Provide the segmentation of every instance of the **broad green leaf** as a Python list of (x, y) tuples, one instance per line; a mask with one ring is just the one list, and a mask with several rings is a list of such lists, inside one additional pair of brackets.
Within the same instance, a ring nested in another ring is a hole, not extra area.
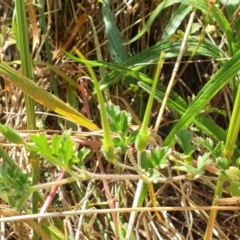
[(191, 165), (187, 163), (185, 163), (181, 161), (175, 160), (177, 161), (175, 161), (177, 165), (173, 167), (172, 168), (172, 169), (176, 169), (180, 171), (184, 171), (185, 172), (195, 174), (193, 175), (201, 174), (201, 173), (198, 169)]
[(98, 126), (93, 123), (88, 119), (84, 116), (75, 110), (70, 107), (62, 101), (56, 97), (46, 91), (42, 88), (14, 69), (10, 67), (7, 63), (1, 61), (0, 66), (0, 74), (6, 76), (6, 80), (10, 81), (11, 83), (20, 89), (26, 94), (41, 104), (58, 113), (67, 118), (67, 119), (79, 124), (91, 130), (99, 130)]
[(30, 195), (31, 193), (30, 186), (31, 184), (29, 179), (31, 175), (27, 173), (23, 173), (21, 169), (16, 165), (14, 164), (10, 165), (6, 164), (1, 164), (0, 167), (0, 190), (2, 193), (6, 193), (7, 198), (7, 202), (18, 211), (21, 209), (23, 205)]
[(112, 105), (106, 105), (106, 109), (108, 116), (108, 117), (110, 124), (110, 129), (114, 132), (120, 133), (119, 134), (122, 140), (124, 140), (127, 134), (127, 132), (131, 123), (132, 118), (131, 117), (130, 113), (129, 113), (124, 110), (122, 111), (119, 106), (117, 106), (110, 104)]
[(214, 145), (213, 140), (207, 137), (208, 138), (197, 137), (195, 138), (194, 139), (194, 143), (198, 145), (200, 145), (200, 147), (203, 147), (209, 151), (213, 151), (214, 149)]
[(158, 179), (160, 174), (159, 171), (155, 170), (157, 169), (152, 168), (152, 170), (151, 168), (149, 172), (148, 175), (149, 173), (148, 180), (154, 183), (158, 183)]
[(221, 181), (227, 183), (227, 187), (225, 187), (225, 191), (226, 190), (234, 196), (239, 196), (240, 194), (240, 170), (239, 168), (230, 166), (229, 169), (226, 170), (224, 174), (223, 172), (219, 177)]
[(233, 181), (238, 181), (240, 184), (240, 169), (236, 167), (231, 166), (230, 168), (225, 171), (226, 175)]
[(82, 167), (84, 164), (83, 160), (84, 162), (84, 160), (90, 152), (90, 149), (84, 147), (82, 148), (78, 151), (77, 156), (79, 160), (79, 165)]
[[(225, 170), (229, 168), (230, 163), (227, 158), (221, 157), (217, 157), (216, 159), (216, 163), (219, 169), (220, 168), (221, 170)], [(236, 161), (237, 163), (237, 160)]]
[(58, 135), (53, 135), (51, 142), (51, 146), (48, 142), (45, 134), (34, 135), (30, 136), (30, 140), (34, 142), (36, 144), (34, 145), (29, 145), (28, 148), (37, 152), (46, 159), (53, 163), (53, 164), (63, 168), (67, 170), (67, 169), (72, 168), (71, 167), (74, 163), (79, 161), (77, 157), (77, 153), (74, 149), (74, 143), (70, 138), (70, 132), (66, 131), (68, 132), (64, 132), (62, 136)]
[(225, 187), (225, 190), (231, 194), (233, 196), (240, 196), (240, 185), (239, 181), (235, 182), (230, 182), (229, 186)]
[(174, 139), (174, 135), (179, 131), (188, 127), (193, 121), (200, 112), (205, 106), (215, 95), (229, 80), (230, 79), (238, 73), (239, 69), (240, 54), (240, 50), (216, 73), (215, 73), (202, 89), (190, 105), (182, 117), (177, 123), (171, 131), (167, 137), (164, 142), (164, 145), (170, 145)]
[(150, 159), (148, 159), (152, 162), (153, 166), (153, 167), (162, 169), (168, 166), (169, 164), (168, 159), (167, 161), (167, 156), (171, 153), (171, 149), (164, 147), (157, 147), (151, 150)]
[(135, 140), (139, 132), (139, 129), (136, 130), (131, 132), (127, 139), (127, 145), (128, 145), (132, 144)]
[[(46, 159), (53, 163), (55, 165), (59, 166), (59, 158), (57, 154), (56, 153), (55, 155), (56, 151), (52, 151), (52, 148), (49, 144), (45, 134), (41, 133), (43, 134), (36, 135), (32, 135), (30, 136), (30, 140), (34, 142), (34, 145), (29, 145), (28, 148), (29, 149), (33, 151), (36, 151), (42, 156)], [(53, 139), (54, 147), (59, 146), (60, 144), (60, 142), (57, 137), (54, 137)], [(63, 167), (63, 165), (60, 166)]]
[(210, 158), (211, 152), (205, 152), (203, 156), (199, 156), (197, 159), (197, 168), (199, 171), (200, 172), (203, 174), (204, 173), (204, 169), (206, 165), (210, 164), (213, 161)]
[(143, 152), (142, 155), (142, 161), (141, 166), (145, 169), (150, 169), (154, 168), (158, 169), (162, 169), (168, 166), (169, 164), (168, 159), (167, 161), (167, 156), (171, 153), (171, 149), (170, 149), (166, 147), (160, 148), (161, 147), (157, 147), (153, 149), (152, 148), (151, 153)]
[(224, 149), (224, 143), (221, 141), (220, 143), (219, 141), (213, 151), (214, 158), (215, 157), (222, 157)]
[(192, 140), (193, 136), (191, 132), (184, 130), (179, 131), (176, 135), (176, 138), (178, 142), (179, 146), (180, 145), (184, 152), (184, 154), (189, 155), (193, 153), (197, 148), (197, 146), (193, 145), (192, 144)]

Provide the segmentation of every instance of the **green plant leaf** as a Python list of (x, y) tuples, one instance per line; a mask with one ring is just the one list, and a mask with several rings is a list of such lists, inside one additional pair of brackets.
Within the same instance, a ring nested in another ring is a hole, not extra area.
[[(113, 13), (111, 12), (110, 5), (110, 0), (102, 0), (102, 11), (104, 26), (105, 24), (106, 33), (108, 41), (108, 49), (110, 53), (110, 57), (112, 62), (117, 63), (122, 63), (127, 60), (129, 56), (128, 55), (127, 51), (126, 46), (123, 45), (121, 34), (116, 25)], [(136, 80), (132, 78), (127, 77), (124, 82), (124, 84), (127, 88), (132, 84), (136, 84)]]
[(214, 145), (213, 140), (207, 137), (208, 138), (197, 137), (195, 138), (194, 139), (194, 143), (208, 150), (209, 151), (213, 151), (214, 149)]
[(96, 130), (100, 129), (97, 126), (84, 116), (75, 110), (73, 109), (63, 102), (58, 98), (49, 93), (45, 90), (17, 71), (4, 62), (0, 62), (0, 74), (3, 75), (7, 76), (7, 80), (20, 89), (26, 94), (41, 104), (58, 113), (64, 116), (68, 119), (85, 127), (91, 130)]
[(185, 155), (191, 155), (197, 148), (197, 146), (193, 145), (192, 144), (192, 140), (193, 136), (192, 133), (186, 130), (183, 130), (179, 131), (176, 135), (176, 137), (177, 141), (183, 150)]
[(30, 136), (30, 140), (34, 142), (36, 146), (28, 145), (28, 148), (34, 151), (36, 151), (43, 157), (53, 163), (53, 164), (58, 166), (67, 170), (71, 168), (71, 167), (74, 163), (79, 162), (78, 155), (77, 151), (74, 150), (74, 143), (70, 138), (70, 131), (65, 131), (62, 136), (56, 135), (52, 135), (51, 146), (48, 142), (45, 134), (34, 135)]
[(126, 112), (125, 110), (121, 111), (119, 106), (117, 106), (112, 104), (110, 105), (105, 105), (110, 125), (110, 130), (119, 134), (121, 139), (124, 141), (128, 130), (132, 120), (130, 113)]
[(124, 142), (119, 138), (114, 138), (113, 141), (115, 150), (117, 151), (115, 152), (120, 152), (122, 154), (126, 153), (126, 151), (128, 147), (126, 143)]
[(225, 190), (232, 194), (234, 196), (239, 196), (240, 194), (240, 169), (236, 167), (230, 166), (229, 169), (225, 170), (225, 172), (220, 174), (219, 179), (221, 180), (219, 181), (225, 182), (224, 185), (228, 185), (225, 188)]
[[(153, 46), (139, 53), (128, 59), (128, 60), (121, 64), (122, 66), (131, 68), (136, 72), (146, 66), (150, 64), (154, 64), (158, 61), (159, 57), (159, 52), (164, 52), (164, 57), (163, 55), (164, 60), (174, 57), (178, 56), (182, 42), (182, 41), (171, 42), (169, 41), (163, 41), (165, 42), (160, 42)], [(210, 57), (219, 58), (226, 57), (223, 51), (211, 42), (209, 40), (205, 40), (201, 45), (198, 50), (196, 54), (197, 55), (212, 56)], [(107, 75), (99, 82), (101, 91), (102, 90), (121, 80), (127, 71), (123, 71), (117, 70), (119, 71), (114, 71)], [(190, 37), (187, 43), (188, 47), (185, 56), (190, 56), (195, 49), (199, 41), (199, 37)], [(139, 79), (143, 81), (142, 74)], [(147, 80), (143, 82), (147, 82), (149, 78), (143, 77)]]
[(240, 51), (240, 49), (217, 73), (212, 76), (212, 77), (202, 89), (190, 105), (185, 113), (182, 117), (177, 123), (171, 131), (167, 137), (164, 142), (164, 145), (171, 145), (174, 139), (174, 135), (179, 131), (188, 127), (193, 121), (199, 113), (205, 106), (226, 83), (239, 71)]
[(150, 169), (149, 173), (148, 180), (154, 183), (157, 183), (158, 181), (159, 175), (160, 175), (159, 171), (155, 170), (157, 169), (151, 168), (153, 169)]
[(13, 129), (7, 126), (0, 124), (0, 131), (4, 136), (6, 139), (13, 143), (18, 144), (24, 144), (24, 140), (23, 139), (19, 133)]
[(116, 28), (115, 20), (111, 11), (110, 6), (110, 1), (108, 0), (103, 0), (102, 3), (102, 9), (103, 19), (105, 26), (107, 36), (108, 40), (108, 47), (109, 49), (112, 62), (117, 63), (121, 63), (125, 61), (128, 57), (127, 51), (125, 46), (123, 46), (123, 41), (122, 43), (121, 35), (117, 27)]
[(32, 193), (30, 187), (31, 184), (29, 179), (31, 175), (27, 173), (23, 173), (18, 166), (14, 165), (2, 164), (0, 166), (0, 191), (5, 193), (7, 196), (8, 203), (18, 211), (22, 208), (23, 205), (30, 195)]
[(229, 168), (230, 163), (227, 158), (223, 157), (217, 157), (216, 160), (217, 165), (221, 170), (225, 170)]
[[(209, 7), (208, 2), (205, 0), (197, 0), (199, 1), (191, 0), (163, 0), (158, 6), (152, 13), (148, 20), (144, 26), (136, 36), (125, 44), (129, 44), (135, 41), (139, 38), (148, 30), (162, 10), (174, 4), (179, 3), (191, 6), (193, 8), (199, 9), (201, 11), (205, 14), (208, 11)], [(222, 29), (226, 35), (229, 46), (229, 50), (231, 57), (233, 53), (235, 46), (234, 47), (233, 35), (231, 27), (228, 21), (221, 10), (215, 6), (213, 6), (211, 12), (211, 16), (216, 19), (216, 20), (218, 24)]]
[(141, 164), (142, 168), (146, 169), (150, 169), (154, 168), (158, 169), (162, 169), (168, 166), (169, 164), (168, 159), (167, 161), (167, 156), (171, 153), (171, 149), (170, 149), (166, 147), (160, 148), (161, 147), (157, 147), (151, 150), (151, 153), (143, 152), (142, 153), (142, 162)]
[(163, 32), (162, 37), (161, 37), (163, 41), (169, 39), (170, 36), (175, 33), (178, 28), (183, 20), (186, 16), (192, 9), (192, 8), (193, 7), (182, 4), (177, 8), (177, 9), (171, 16), (171, 18)]
[(84, 167), (84, 160), (90, 152), (90, 149), (84, 147), (82, 148), (78, 151), (77, 156), (79, 160), (78, 164), (80, 165), (78, 166)]
[(202, 175), (205, 171), (204, 169), (206, 165), (210, 164), (213, 161), (210, 159), (211, 153), (212, 152), (205, 152), (203, 156), (199, 156), (197, 159), (197, 168)]
[(213, 151), (214, 158), (215, 157), (222, 157), (224, 149), (224, 147), (225, 147), (223, 142), (221, 141), (222, 142), (218, 142)]
[(2, 25), (1, 29), (0, 38), (0, 49), (1, 47), (4, 51), (11, 45), (16, 44), (16, 41), (14, 36), (13, 33), (12, 29), (6, 26), (7, 25)]
[(151, 150), (150, 160), (153, 165), (153, 167), (156, 167), (162, 169), (168, 166), (169, 164), (168, 159), (167, 161), (167, 156), (171, 153), (171, 149), (170, 149), (166, 147), (157, 147)]
[[(42, 156), (46, 159), (47, 159), (55, 165), (59, 166), (60, 163), (59, 162), (58, 156), (54, 154), (55, 152), (54, 150), (52, 154), (52, 149), (49, 144), (45, 134), (43, 133), (42, 133), (38, 135), (31, 135), (29, 139), (33, 142), (34, 142), (35, 145), (28, 145), (28, 149), (34, 151), (36, 151)], [(54, 142), (56, 148), (57, 143), (57, 139), (55, 137), (53, 142)], [(63, 165), (60, 166), (63, 167)]]
[[(226, 139), (226, 133), (223, 129), (210, 119), (201, 114), (196, 117), (196, 119), (193, 119), (193, 123), (202, 131), (213, 139), (217, 141), (222, 140), (222, 141)], [(168, 99), (167, 103), (167, 107), (174, 111), (181, 116), (186, 112), (188, 106), (186, 102), (177, 94), (172, 91), (169, 98)], [(159, 90), (156, 90), (155, 97), (157, 100), (161, 102), (165, 96), (166, 88), (165, 86), (159, 84), (158, 87)], [(151, 87), (146, 84), (142, 82), (139, 82), (138, 85), (143, 89), (149, 93), (150, 93), (150, 89)]]
[(131, 132), (127, 138), (127, 145), (129, 145), (133, 143), (134, 143), (135, 140), (139, 132), (139, 129), (136, 130)]
[[(125, 66), (123, 65), (125, 64), (119, 64), (107, 62), (100, 61), (94, 60), (91, 61), (79, 58), (72, 55), (66, 52), (66, 56), (72, 60), (76, 61), (77, 62), (86, 63), (93, 67), (101, 67), (108, 68), (115, 71), (115, 73), (124, 73), (125, 76), (130, 76), (137, 79), (141, 79), (144, 83), (145, 82), (149, 84), (152, 84), (152, 79), (147, 76), (139, 71), (135, 70), (135, 68), (132, 69)], [(133, 86), (135, 86), (134, 83)], [(106, 79), (105, 77), (104, 79)]]
[(225, 173), (229, 178), (230, 180), (239, 182), (240, 184), (240, 169), (236, 167), (232, 166), (230, 166), (229, 169), (226, 170)]
[(195, 175), (203, 173), (199, 171), (200, 170), (187, 163), (181, 161), (175, 160), (175, 161), (177, 165), (171, 168), (173, 169), (180, 170), (178, 171), (183, 171), (189, 173), (193, 173), (191, 174)]
[(225, 190), (231, 194), (233, 196), (240, 196), (240, 183), (238, 182), (230, 182), (230, 185), (226, 187), (225, 186)]

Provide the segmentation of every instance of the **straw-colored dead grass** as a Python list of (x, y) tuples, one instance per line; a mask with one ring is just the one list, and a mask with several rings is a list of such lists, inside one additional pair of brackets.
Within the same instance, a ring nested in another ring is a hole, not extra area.
[[(202, 209), (189, 211), (189, 207), (211, 206), (215, 185), (215, 174), (207, 172), (205, 177), (193, 181), (187, 180), (174, 182), (168, 181), (154, 185), (154, 190), (159, 207), (171, 207), (174, 211), (161, 211), (162, 223), (156, 216), (154, 212), (140, 212), (136, 220), (134, 229), (139, 239), (203, 239), (209, 212)], [(45, 10), (48, 24), (49, 36), (53, 55), (54, 65), (72, 77), (79, 74), (85, 79), (89, 77), (84, 65), (74, 63), (66, 59), (60, 50), (61, 48), (72, 53), (76, 47), (89, 59), (98, 59), (97, 49), (101, 51), (103, 60), (108, 61), (109, 56), (102, 18), (101, 9), (96, 1), (78, 1), (74, 0), (66, 1), (47, 1)], [(101, 180), (89, 182), (79, 182), (75, 184), (60, 187), (51, 207), (51, 211), (63, 211), (83, 208), (108, 209), (109, 205), (106, 195), (105, 188)], [(138, 0), (128, 5), (123, 1), (113, 0), (111, 4), (118, 28), (121, 30), (124, 41), (129, 40), (138, 33), (157, 5), (157, 1), (150, 1)], [(70, 235), (74, 236), (75, 232), (80, 230), (78, 239), (104, 239), (103, 233), (110, 239), (116, 239), (108, 220), (112, 216), (108, 214), (89, 214), (87, 215), (78, 215), (64, 218), (65, 228)], [(19, 130), (26, 130), (26, 119), (24, 106), (23, 95), (20, 91), (0, 78), (0, 122)], [(211, 75), (212, 67), (211, 62), (192, 63), (182, 77), (182, 81), (186, 83), (188, 88), (179, 82), (175, 89), (186, 99), (192, 92), (196, 94), (205, 80), (203, 76)], [(215, 225), (216, 239), (240, 239), (239, 222), (239, 214), (237, 210), (227, 211), (221, 210), (218, 214), (217, 221)], [(169, 9), (155, 21), (148, 33), (132, 44), (128, 48), (129, 53), (133, 54), (138, 53), (161, 40), (161, 33), (171, 15), (173, 9)], [(131, 208), (136, 189), (136, 181), (129, 181), (108, 181), (109, 187), (116, 208)], [(0, 137), (0, 143), (4, 145), (6, 150), (19, 164), (24, 171), (29, 171), (28, 153), (23, 148), (9, 145)], [(43, 160), (40, 166), (40, 182), (54, 181), (59, 170)], [(52, 92), (52, 88), (49, 78), (50, 71), (41, 65), (35, 68), (36, 79), (39, 85)], [(124, 95), (122, 87), (115, 86), (111, 89), (113, 102), (118, 102), (122, 108), (126, 107), (122, 102), (117, 100), (116, 96), (126, 98), (130, 109), (138, 115), (139, 110), (135, 104), (129, 102), (132, 96)], [(48, 130), (59, 130), (58, 122), (54, 116), (45, 117), (48, 111), (37, 104), (36, 111), (46, 113), (37, 115), (39, 119), (43, 119)], [(1, 23), (10, 26), (13, 6), (11, 0), (0, 4)], [(94, 120), (99, 121), (98, 109), (95, 96), (90, 95), (92, 85), (85, 81), (88, 99), (89, 110), (92, 116), (97, 116)], [(87, 168), (92, 172), (99, 172), (98, 164), (100, 153), (93, 153), (86, 163)], [(33, 54), (36, 59), (46, 60), (45, 52), (42, 42), (44, 38), (40, 29), (39, 42)], [(172, 70), (173, 64), (169, 63), (164, 66), (162, 80), (166, 85)], [(66, 85), (64, 80), (58, 77), (59, 96), (65, 100), (66, 96)], [(13, 46), (5, 52), (5, 60), (9, 59), (14, 60), (18, 58), (17, 49)], [(103, 161), (104, 173), (111, 174), (116, 172), (114, 166)], [(162, 178), (181, 174), (170, 169), (162, 173)], [(79, 93), (79, 110), (85, 113), (85, 104), (82, 99), (83, 93)], [(165, 114), (164, 122), (167, 126), (174, 117), (173, 113)], [(128, 223), (129, 212), (119, 214), (122, 223)], [(150, 198), (146, 197), (143, 203), (143, 207), (152, 207)], [(222, 95), (218, 97), (218, 102), (214, 102), (216, 108), (223, 102)], [(99, 42), (99, 46), (95, 46), (94, 35), (95, 33)], [(238, 206), (238, 200), (230, 202), (230, 206)], [(14, 234), (7, 239), (19, 239)], [(167, 133), (169, 128), (165, 126), (163, 136)], [(156, 102), (155, 109), (160, 106)], [(145, 101), (148, 95), (143, 95)], [(9, 225), (5, 227), (12, 231), (15, 229), (9, 229)], [(230, 197), (226, 193), (223, 197)], [(153, 69), (147, 68), (150, 73)], [(129, 173), (126, 169), (123, 174)], [(153, 123), (155, 117), (153, 110)], [(31, 32), (31, 25), (28, 30)], [(195, 73), (200, 71), (200, 75)]]

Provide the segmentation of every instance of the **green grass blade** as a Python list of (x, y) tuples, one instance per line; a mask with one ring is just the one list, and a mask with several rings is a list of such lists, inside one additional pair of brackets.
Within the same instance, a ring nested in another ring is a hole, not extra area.
[[(162, 51), (164, 51), (164, 60), (174, 57), (178, 56), (181, 44), (181, 41), (174, 42), (167, 41), (161, 42), (152, 47), (149, 48), (132, 57), (123, 63), (122, 66), (125, 67), (134, 68), (135, 71), (139, 70), (147, 65), (152, 64), (156, 64), (158, 60), (159, 54)], [(206, 39), (199, 48), (196, 55), (201, 55), (210, 57), (217, 58), (225, 57), (224, 53), (216, 46)], [(100, 89), (102, 90), (108, 87), (122, 79), (126, 72), (113, 71), (100, 81)], [(188, 41), (188, 47), (186, 55), (190, 56), (194, 50), (198, 42), (198, 37), (191, 37)]]
[[(32, 79), (33, 79), (33, 72), (32, 61), (29, 48), (29, 39), (27, 26), (27, 22), (25, 10), (25, 2), (24, 0), (20, 0), (16, 2), (16, 21), (14, 25), (15, 29), (14, 33), (16, 37), (17, 43), (17, 45), (19, 49), (21, 62), (22, 72), (27, 78)], [(29, 96), (24, 95), (26, 108), (28, 129), (35, 129), (36, 127), (36, 121), (34, 105), (35, 105), (34, 100), (28, 97)]]
[(10, 67), (7, 63), (1, 61), (0, 66), (0, 74), (2, 74), (8, 77), (7, 80), (20, 89), (26, 94), (41, 104), (58, 113), (67, 118), (67, 119), (79, 124), (91, 130), (99, 130), (98, 126), (93, 123), (83, 115), (78, 112), (70, 107), (59, 99), (46, 91), (30, 80), (26, 77), (21, 74), (14, 69)]
[(164, 142), (164, 145), (170, 145), (174, 139), (176, 133), (182, 129), (184, 129), (188, 127), (199, 113), (205, 106), (215, 95), (229, 80), (232, 77), (239, 71), (240, 51), (240, 49), (233, 57), (233, 58), (226, 63), (209, 81), (202, 89), (198, 94), (189, 107), (185, 113), (179, 121), (173, 128)]
[(182, 4), (178, 7), (178, 8), (173, 14), (171, 17), (171, 18), (162, 35), (162, 39), (163, 41), (168, 39), (172, 34), (174, 34), (186, 16), (192, 9), (192, 8), (193, 7)]
[[(105, 26), (108, 42), (108, 48), (110, 53), (111, 61), (114, 63), (122, 63), (128, 59), (129, 57), (127, 51), (126, 46), (123, 45), (121, 34), (117, 27), (115, 23), (114, 17), (111, 11), (110, 6), (110, 0), (103, 0), (102, 3), (102, 9), (103, 19)], [(132, 84), (136, 84), (135, 80), (129, 77), (127, 77), (124, 82), (125, 87), (127, 88)]]
[[(135, 41), (143, 35), (148, 30), (162, 10), (174, 4), (179, 3), (187, 5), (200, 10), (205, 14), (208, 10), (209, 6), (208, 5), (208, 1), (204, 0), (197, 0), (199, 1), (193, 0), (166, 0), (161, 2), (158, 6), (152, 13), (148, 20), (144, 26), (141, 30), (134, 38), (124, 44), (129, 44)], [(211, 14), (212, 17), (216, 19), (217, 22), (222, 29), (226, 35), (229, 47), (229, 52), (231, 56), (233, 54), (234, 46), (233, 35), (230, 24), (229, 23), (221, 10), (215, 6), (213, 6)]]
[(102, 9), (103, 19), (105, 26), (108, 41), (108, 45), (112, 62), (117, 63), (121, 63), (127, 60), (128, 56), (126, 48), (123, 44), (120, 32), (116, 26), (114, 18), (110, 8), (110, 1), (108, 0), (103, 0), (102, 3)]
[(144, 26), (138, 34), (133, 38), (129, 41), (124, 44), (129, 44), (135, 41), (141, 37), (151, 26), (157, 17), (161, 12), (161, 11), (170, 6), (176, 3), (178, 3), (181, 1), (179, 0), (164, 0), (166, 1), (162, 1), (158, 6), (151, 14), (148, 20)]
[[(101, 61), (90, 61), (79, 58), (72, 55), (68, 53), (65, 54), (68, 56), (68, 57), (76, 62), (86, 63), (90, 65), (92, 67), (104, 67), (106, 70), (107, 68), (118, 72), (124, 72), (125, 77), (126, 76), (130, 76), (133, 78), (140, 79), (144, 82), (149, 83), (147, 84), (152, 84), (153, 80), (146, 75), (134, 69), (128, 68), (121, 64), (105, 62)], [(78, 84), (77, 86), (79, 87)]]
[[(29, 36), (27, 22), (25, 4), (25, 0), (19, 0), (15, 2), (16, 18), (16, 29), (15, 33), (17, 36), (17, 40), (19, 49), (21, 64), (22, 71), (23, 75), (30, 79), (34, 79), (33, 72), (32, 59), (30, 54), (29, 43)], [(35, 101), (28, 95), (24, 94), (27, 118), (27, 129), (36, 129), (35, 103)], [(30, 152), (30, 159), (32, 167), (32, 183), (33, 185), (38, 183), (39, 173), (39, 160), (35, 152)], [(32, 213), (38, 213), (38, 193), (34, 192), (32, 195)], [(38, 236), (34, 231), (33, 236), (34, 240), (38, 239)]]
[(75, 87), (76, 89), (81, 90), (81, 88), (77, 82), (72, 79), (65, 73), (58, 68), (57, 67), (45, 62), (39, 61), (34, 61), (34, 64), (38, 65), (42, 65), (46, 66), (53, 72), (54, 72), (60, 76), (67, 82), (71, 85)]
[(235, 147), (235, 143), (238, 137), (240, 126), (240, 118), (239, 114), (240, 104), (240, 89), (238, 85), (238, 90), (236, 98), (234, 104), (233, 112), (232, 114), (230, 123), (227, 136), (226, 142), (224, 150), (224, 157), (225, 157), (230, 160), (233, 154)]
[[(175, 57), (178, 55), (181, 44), (181, 41), (175, 42), (165, 41), (167, 42), (162, 42), (134, 56), (122, 64), (111, 63), (99, 61), (86, 61), (80, 58), (74, 56), (66, 52), (65, 54), (72, 60), (79, 62), (85, 63), (86, 62), (93, 67), (103, 67), (108, 68), (114, 71), (108, 75), (102, 80), (100, 82), (100, 86), (101, 90), (115, 83), (120, 80), (122, 76), (130, 76), (146, 83), (152, 84), (153, 80), (138, 70), (142, 68), (149, 64), (153, 64), (156, 60), (158, 62), (159, 52), (164, 51), (164, 59)], [(197, 54), (211, 57), (218, 58), (222, 57), (224, 53), (216, 46), (211, 43), (210, 41), (206, 40), (198, 50)], [(198, 42), (198, 38), (192, 36), (188, 43), (188, 50), (186, 55), (190, 55)], [(64, 77), (63, 73), (60, 72), (60, 70), (51, 68), (67, 80), (71, 84), (77, 87), (80, 87), (67, 76)], [(44, 63), (36, 62), (38, 63), (48, 65)]]
[[(196, 117), (196, 119), (193, 119), (193, 123), (203, 132), (208, 136), (216, 141), (224, 141), (226, 138), (226, 133), (223, 129), (210, 119), (201, 114)], [(171, 92), (170, 97), (167, 102), (167, 107), (178, 114), (181, 117), (186, 111), (188, 107), (187, 103), (180, 97), (177, 93)], [(166, 91), (166, 87), (163, 85), (158, 85), (158, 91), (157, 89), (154, 98), (161, 102), (163, 99)], [(142, 82), (138, 82), (138, 85), (144, 90), (149, 93), (150, 93), (151, 87), (148, 85)]]

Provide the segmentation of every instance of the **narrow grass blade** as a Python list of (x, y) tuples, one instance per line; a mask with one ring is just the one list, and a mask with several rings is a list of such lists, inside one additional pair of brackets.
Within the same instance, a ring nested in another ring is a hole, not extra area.
[(120, 32), (116, 26), (114, 18), (110, 8), (110, 1), (108, 0), (103, 0), (102, 3), (102, 9), (103, 19), (105, 26), (108, 41), (108, 45), (112, 62), (117, 63), (121, 63), (127, 60), (128, 56), (126, 48), (123, 44)]
[[(198, 128), (212, 139), (216, 141), (224, 141), (226, 138), (226, 133), (223, 129), (210, 119), (206, 117), (202, 114), (200, 114), (195, 118), (197, 119), (193, 119), (193, 122)], [(187, 103), (178, 95), (172, 91), (170, 95), (170, 98), (168, 98), (167, 105), (168, 108), (177, 113), (180, 117), (183, 116), (186, 111), (188, 107)], [(154, 98), (161, 102), (163, 99), (165, 94), (166, 88), (166, 87), (162, 85), (158, 85), (158, 91), (157, 89)], [(150, 93), (151, 87), (143, 82), (139, 82), (138, 85), (144, 90), (149, 93)]]
[[(132, 57), (123, 63), (122, 66), (131, 68), (136, 71), (141, 69), (150, 64), (156, 64), (158, 60), (160, 51), (164, 51), (164, 60), (175, 57), (178, 55), (181, 44), (181, 41), (174, 42), (166, 41), (165, 42), (161, 42), (152, 47), (149, 48)], [(206, 39), (199, 48), (196, 55), (201, 55), (210, 57), (217, 58), (225, 57), (225, 53), (216, 46)], [(100, 81), (100, 89), (102, 90), (106, 88), (119, 81), (125, 74), (125, 72), (113, 71)], [(187, 51), (185, 55), (190, 56), (198, 43), (199, 39), (198, 37), (191, 37), (187, 43), (188, 47)]]
[(173, 14), (171, 17), (171, 18), (162, 35), (162, 39), (163, 41), (168, 39), (172, 34), (174, 34), (186, 16), (192, 9), (192, 8), (193, 7), (182, 4), (178, 7), (178, 8)]
[(58, 113), (67, 118), (67, 119), (79, 124), (91, 130), (99, 130), (98, 126), (93, 123), (88, 119), (84, 116), (75, 110), (70, 107), (59, 99), (46, 91), (30, 80), (12, 68), (6, 63), (1, 61), (0, 66), (0, 74), (7, 76), (7, 80), (20, 89), (26, 94), (41, 104)]
[[(141, 30), (134, 38), (124, 44), (129, 44), (135, 41), (139, 38), (148, 30), (162, 10), (174, 4), (179, 3), (191, 6), (192, 7), (201, 10), (205, 14), (208, 10), (209, 6), (208, 5), (208, 1), (204, 0), (197, 0), (199, 1), (193, 0), (166, 0), (161, 2), (158, 6), (152, 13), (148, 20), (144, 26)], [(233, 39), (233, 35), (230, 24), (229, 23), (223, 13), (220, 9), (214, 6), (212, 9), (212, 17), (216, 19), (217, 22), (222, 29), (226, 35), (229, 46), (229, 50), (231, 56), (235, 47)]]
[[(105, 26), (108, 42), (108, 49), (110, 53), (111, 61), (114, 63), (122, 63), (126, 61), (129, 57), (127, 51), (126, 46), (123, 45), (121, 34), (117, 27), (115, 23), (115, 20), (110, 8), (110, 0), (103, 0), (102, 3), (102, 9), (103, 19)], [(136, 84), (136, 80), (129, 77), (127, 77), (124, 82), (125, 87), (127, 88), (132, 84)]]
[(185, 113), (169, 134), (164, 143), (164, 145), (171, 145), (175, 135), (177, 132), (188, 127), (199, 113), (205, 106), (215, 95), (229, 80), (232, 77), (239, 71), (240, 51), (240, 49), (233, 57), (229, 62), (228, 62), (216, 73), (202, 89), (198, 94), (189, 107)]

